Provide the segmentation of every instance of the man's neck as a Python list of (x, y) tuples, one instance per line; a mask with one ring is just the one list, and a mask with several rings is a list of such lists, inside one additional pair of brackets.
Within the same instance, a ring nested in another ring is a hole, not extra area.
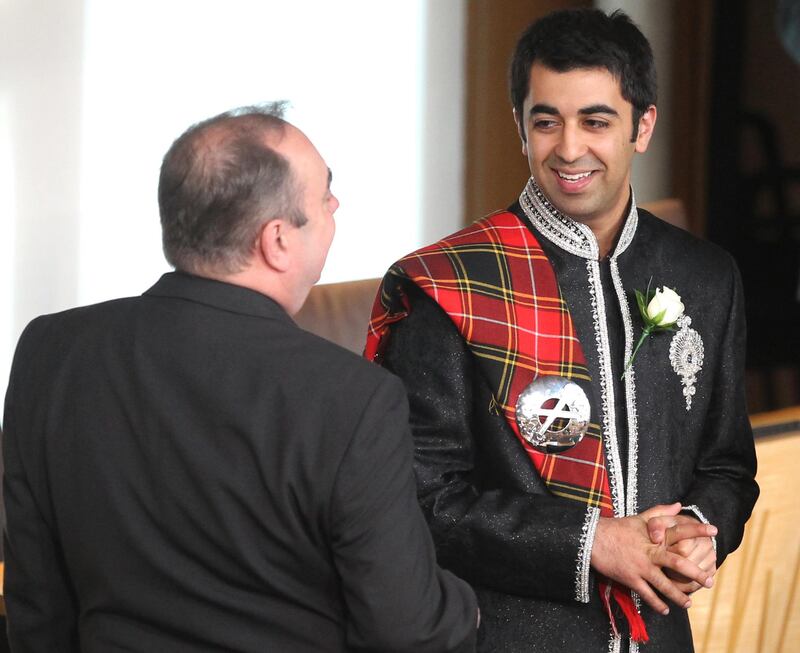
[(302, 306), (304, 298), (300, 299), (291, 290), (281, 276), (273, 273), (255, 263), (251, 262), (247, 267), (237, 272), (230, 273), (207, 270), (193, 273), (195, 274), (252, 290), (268, 297), (277, 303), (290, 315), (297, 313)]
[(627, 211), (614, 222), (596, 223), (587, 223), (592, 231), (598, 244), (599, 258), (602, 259), (607, 257), (614, 249), (618, 240), (627, 215)]

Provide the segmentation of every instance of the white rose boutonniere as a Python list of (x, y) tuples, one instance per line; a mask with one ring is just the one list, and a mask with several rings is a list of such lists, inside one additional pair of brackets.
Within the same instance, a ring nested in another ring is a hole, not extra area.
[(632, 364), (639, 349), (648, 336), (658, 331), (674, 331), (676, 323), (683, 314), (685, 308), (680, 296), (673, 290), (665, 286), (651, 294), (649, 282), (645, 293), (635, 289), (636, 299), (644, 325), (642, 333), (623, 372), (623, 377)]
[(678, 319), (684, 312), (685, 308), (680, 296), (673, 290), (667, 287), (662, 287), (662, 289), (657, 289), (649, 303), (643, 294), (636, 290), (637, 302), (640, 302), (640, 312), (643, 304), (646, 303), (646, 310), (641, 312), (646, 323), (652, 324), (654, 328), (669, 328), (674, 327)]

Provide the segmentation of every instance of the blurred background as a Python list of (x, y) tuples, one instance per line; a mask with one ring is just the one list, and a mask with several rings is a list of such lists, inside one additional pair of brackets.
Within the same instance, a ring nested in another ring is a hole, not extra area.
[(138, 0), (0, 0), (0, 398), (4, 394), (14, 346), (21, 330), (35, 315), (144, 291), (168, 268), (161, 254), (156, 188), (160, 160), (174, 138), (192, 123), (235, 106), (280, 99), (292, 102), (288, 117), (310, 136), (334, 172), (334, 191), (342, 202), (323, 283), (380, 276), (394, 259), (516, 199), (529, 174), (516, 135), (507, 94), (506, 67), (517, 36), (530, 21), (556, 8), (595, 5), (607, 10), (622, 6), (642, 28), (657, 52), (660, 87), (658, 126), (650, 150), (636, 161), (634, 186), (639, 203), (673, 196), (683, 200), (691, 232), (724, 245), (738, 260), (746, 287), (749, 319), (748, 392), (752, 412), (800, 403), (800, 8), (795, 0), (644, 0), (581, 2), (530, 0), (294, 0), (290, 3), (270, 0)]

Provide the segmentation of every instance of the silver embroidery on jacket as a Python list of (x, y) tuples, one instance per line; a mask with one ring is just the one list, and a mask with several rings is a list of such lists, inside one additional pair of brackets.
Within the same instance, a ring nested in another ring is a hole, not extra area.
[(589, 584), (590, 572), (591, 554), (597, 526), (600, 516), (600, 508), (588, 507), (581, 533), (578, 552), (578, 564), (576, 576), (576, 593), (575, 597), (578, 602), (587, 603), (590, 601), (590, 582)]
[(692, 400), (696, 392), (696, 376), (702, 368), (704, 356), (704, 347), (702, 339), (699, 333), (690, 327), (692, 318), (684, 314), (677, 321), (678, 330), (673, 337), (670, 344), (669, 357), (673, 369), (681, 378), (687, 411), (691, 410)]
[(616, 426), (616, 419), (614, 399), (614, 380), (605, 306), (599, 264), (596, 259), (587, 261), (592, 312), (600, 372), (599, 382), (601, 391), (602, 424), (610, 487), (615, 517), (625, 517), (625, 489), (622, 472)]
[[(638, 513), (638, 417), (635, 399), (636, 395), (635, 376), (631, 368), (624, 378), (627, 417), (629, 438), (628, 455), (628, 477), (626, 487), (626, 515), (633, 515)], [(631, 355), (634, 341), (633, 326), (631, 314), (618, 266), (615, 251), (615, 256), (611, 258), (610, 265), (611, 275), (621, 310), (624, 329), (624, 360), (629, 360)]]
[[(683, 512), (688, 511), (694, 514), (696, 518), (700, 521), (705, 524), (710, 524), (710, 522), (699, 508), (697, 505), (693, 504), (688, 506), (684, 506), (682, 509)], [(711, 537), (712, 545), (715, 552), (717, 551), (717, 544), (716, 537)]]
[[(598, 245), (592, 231), (587, 225), (575, 221), (563, 214), (551, 204), (531, 176), (519, 199), (521, 208), (533, 225), (549, 240), (566, 251), (584, 258), (599, 259)], [(613, 256), (618, 256), (627, 249), (634, 237), (638, 223), (638, 214), (634, 194), (631, 188), (631, 205), (616, 247)]]
[(597, 258), (597, 244), (589, 227), (568, 218), (555, 208), (543, 194), (531, 178), (519, 198), (521, 207), (532, 224), (549, 240), (563, 249), (582, 258)]

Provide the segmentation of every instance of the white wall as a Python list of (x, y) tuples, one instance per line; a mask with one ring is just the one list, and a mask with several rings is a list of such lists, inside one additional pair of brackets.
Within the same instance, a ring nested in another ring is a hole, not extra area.
[(6, 0), (0, 3), (0, 390), (4, 394), (13, 347), (22, 326), (36, 314), (70, 306), (77, 301), (77, 258), (79, 199), (79, 149), (82, 10), (81, 0)]
[(167, 267), (161, 254), (156, 194), (158, 170), (164, 151), (189, 124), (235, 106), (284, 98), (294, 105), (287, 117), (310, 136), (334, 172), (334, 191), (342, 203), (337, 215), (337, 234), (322, 282), (379, 276), (394, 259), (460, 225), (463, 164), (463, 66), (464, 0), (409, 1), (371, 0), (227, 0), (0, 0), (0, 396), (4, 395), (11, 354), (22, 327), (36, 315), (145, 290)]

